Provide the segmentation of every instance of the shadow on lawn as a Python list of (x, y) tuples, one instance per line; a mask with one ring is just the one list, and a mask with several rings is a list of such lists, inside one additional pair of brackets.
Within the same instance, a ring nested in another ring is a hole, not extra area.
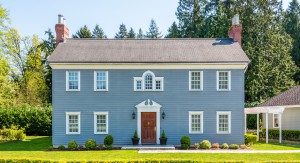
[(40, 137), (27, 137), (25, 141), (17, 141), (0, 143), (0, 151), (46, 151), (48, 148), (52, 143), (52, 138), (50, 137), (42, 137), (38, 136)]
[(271, 142), (268, 144), (267, 144), (264, 142), (261, 141), (257, 143), (253, 146), (255, 146), (254, 149), (263, 150), (300, 150), (300, 144), (283, 143)]

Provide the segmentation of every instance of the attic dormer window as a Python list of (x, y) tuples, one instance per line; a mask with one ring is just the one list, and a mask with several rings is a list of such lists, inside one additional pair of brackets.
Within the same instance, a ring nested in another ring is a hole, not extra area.
[(134, 77), (134, 91), (163, 91), (163, 77), (156, 77), (154, 73), (150, 71), (147, 71), (143, 73), (142, 77)]

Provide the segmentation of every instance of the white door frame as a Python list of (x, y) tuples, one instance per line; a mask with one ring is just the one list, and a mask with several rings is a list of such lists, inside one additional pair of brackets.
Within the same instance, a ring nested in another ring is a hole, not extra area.
[(160, 108), (163, 107), (159, 104), (155, 102), (148, 99), (149, 100), (146, 100), (137, 105), (136, 104), (137, 112), (137, 129), (138, 135), (140, 138), (139, 144), (141, 144), (141, 113), (144, 112), (155, 112), (156, 114), (156, 144), (160, 144), (159, 137), (160, 139)]

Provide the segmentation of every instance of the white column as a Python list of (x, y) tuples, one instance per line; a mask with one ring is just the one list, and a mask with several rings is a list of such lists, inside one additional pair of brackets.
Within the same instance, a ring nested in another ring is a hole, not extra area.
[(278, 114), (279, 126), (279, 143), (282, 143), (282, 114), (280, 113)]
[(259, 130), (260, 132), (259, 124), (260, 126), (259, 121), (259, 112), (257, 115), (257, 141), (259, 141)]
[(266, 114), (266, 142), (268, 145), (268, 126), (269, 128), (268, 124), (269, 126), (268, 121), (269, 121), (268, 116), (268, 111)]
[(247, 134), (247, 114), (245, 112), (245, 114), (244, 117), (245, 115), (244, 121), (245, 119), (244, 126), (245, 126), (244, 129), (244, 133)]

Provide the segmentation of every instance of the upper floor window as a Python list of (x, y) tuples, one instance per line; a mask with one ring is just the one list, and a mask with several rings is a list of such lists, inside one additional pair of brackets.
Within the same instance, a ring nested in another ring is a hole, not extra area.
[(66, 90), (69, 91), (80, 91), (80, 72), (78, 71), (67, 71), (66, 74)]
[(203, 90), (203, 72), (201, 71), (190, 71), (189, 74), (189, 90), (192, 91), (199, 91)]
[(156, 77), (154, 73), (150, 71), (146, 71), (142, 76), (143, 77), (134, 77), (134, 91), (163, 91), (163, 84), (164, 78), (162, 77)]
[(231, 132), (231, 112), (229, 111), (217, 111), (217, 134), (230, 134)]
[(94, 74), (94, 91), (108, 91), (108, 72), (106, 71), (95, 71)]
[(229, 71), (217, 71), (217, 90), (220, 91), (230, 91), (231, 89), (231, 72)]
[(80, 134), (80, 112), (66, 112), (66, 134)]

